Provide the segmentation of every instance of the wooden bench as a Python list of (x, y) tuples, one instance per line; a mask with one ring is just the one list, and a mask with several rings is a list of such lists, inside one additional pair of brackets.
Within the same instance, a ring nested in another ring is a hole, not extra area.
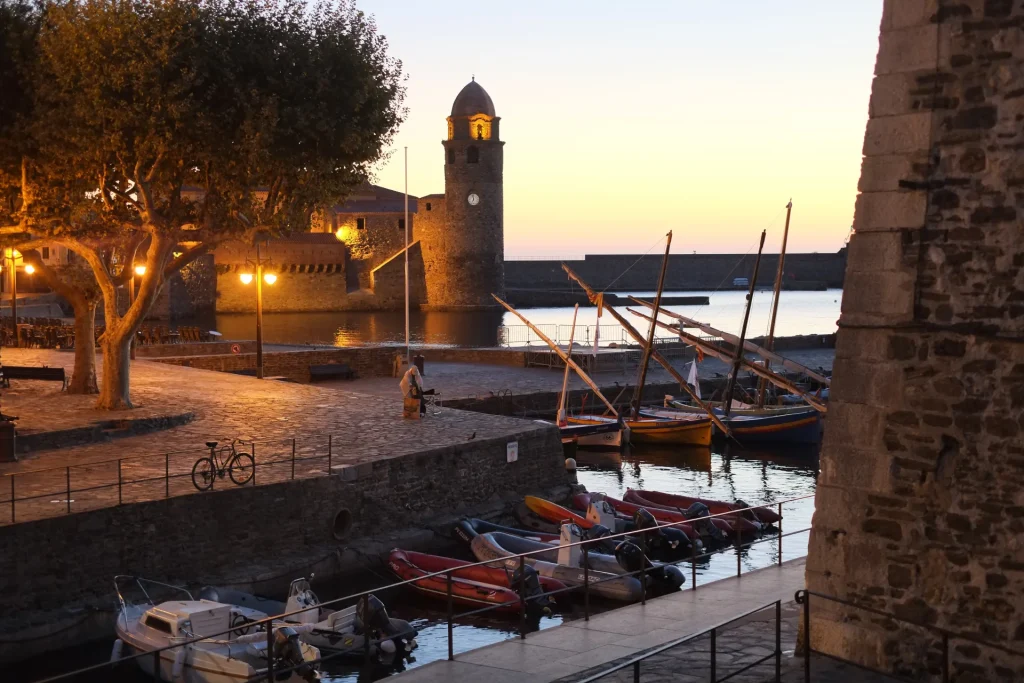
[(344, 379), (349, 380), (355, 378), (355, 372), (346, 364), (326, 364), (322, 365), (311, 365), (309, 369), (311, 381), (334, 379)]
[(9, 387), (9, 381), (13, 379), (20, 380), (29, 380), (62, 381), (62, 390), (67, 388), (67, 379), (64, 367), (10, 366), (6, 365), (2, 367), (2, 380), (5, 387)]

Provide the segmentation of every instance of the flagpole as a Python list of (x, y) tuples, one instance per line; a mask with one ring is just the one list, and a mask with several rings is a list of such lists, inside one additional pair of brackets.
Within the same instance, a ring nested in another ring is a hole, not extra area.
[(410, 231), (409, 216), (408, 183), (408, 149), (406, 145), (404, 148), (404, 166), (405, 186), (404, 209), (404, 223), (405, 233), (404, 237), (405, 269), (405, 340), (407, 360), (407, 364), (411, 366), (410, 333), (409, 282), (409, 235)]

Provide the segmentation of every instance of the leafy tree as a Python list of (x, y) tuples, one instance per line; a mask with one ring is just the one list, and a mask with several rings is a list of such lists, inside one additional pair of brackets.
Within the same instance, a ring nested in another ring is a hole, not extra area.
[[(43, 5), (30, 86), (29, 149), (22, 149), (21, 194), (5, 231), (20, 234), (24, 248), (59, 243), (75, 251), (90, 268), (104, 301), (103, 368), (99, 406), (112, 409), (130, 407), (128, 350), (130, 341), (169, 277), (223, 241), (307, 230), (316, 208), (340, 200), (367, 175), (404, 116), (401, 64), (387, 55), (387, 45), (371, 19), (344, 0), (309, 5), (301, 0), (63, 0)], [(126, 311), (118, 308), (118, 289), (128, 283), (134, 264), (145, 264), (135, 301)]]

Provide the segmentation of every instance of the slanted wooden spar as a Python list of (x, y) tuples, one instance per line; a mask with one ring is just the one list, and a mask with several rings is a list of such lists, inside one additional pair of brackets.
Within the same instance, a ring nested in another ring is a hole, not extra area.
[[(753, 297), (755, 290), (763, 248), (766, 237), (766, 229), (761, 234), (759, 249), (754, 265), (753, 273), (750, 283), (740, 337), (733, 362), (724, 399), (724, 415), (728, 417), (732, 407), (732, 400), (736, 379), (744, 359), (744, 355), (742, 346), (745, 339)], [(654, 310), (654, 318), (657, 319), (657, 306)]]
[[(793, 204), (791, 199), (786, 207), (787, 212), (781, 248), (779, 256), (778, 265), (774, 287), (772, 309), (769, 326), (769, 330), (765, 345), (766, 350), (773, 351), (775, 327), (784, 272), (784, 267), (790, 222)], [(767, 381), (761, 377), (758, 385), (757, 408), (763, 408), (765, 404)], [(770, 369), (770, 360), (766, 359), (765, 366)]]
[[(657, 349), (651, 348), (651, 357), (665, 368), (687, 393), (695, 404), (701, 407), (721, 432), (728, 435), (729, 431), (727, 426), (714, 413), (712, 409), (699, 398), (687, 383), (685, 379)], [(606, 303), (602, 306), (618, 322), (634, 341), (641, 344), (645, 343), (643, 337), (635, 327), (610, 304)], [(596, 304), (598, 295), (584, 280), (567, 265), (563, 263), (562, 267), (571, 279), (577, 282), (585, 291), (590, 302)]]
[[(648, 338), (644, 349), (636, 388), (634, 394), (632, 416), (635, 421), (640, 418), (640, 409), (647, 372), (656, 333), (657, 327), (653, 322), (650, 326)], [(660, 307), (672, 238), (672, 231), (668, 231), (667, 235), (666, 248), (662, 264), (653, 308), (654, 312), (653, 316), (656, 320)]]
[[(827, 407), (818, 399), (812, 395), (802, 391), (787, 379), (744, 358), (741, 362), (753, 373), (764, 378), (780, 387), (800, 396), (812, 407), (822, 413), (827, 413)], [(658, 326), (671, 331), (677, 333), (682, 340), (699, 348), (706, 354), (728, 363), (733, 362), (732, 354), (728, 351), (688, 333), (676, 326), (659, 321)], [(650, 316), (642, 312), (629, 308), (629, 312), (645, 320), (653, 320)]]
[[(745, 350), (777, 363), (785, 369), (802, 374), (826, 386), (830, 386), (830, 379), (795, 361), (786, 358), (746, 340), (743, 344)], [(735, 346), (740, 339), (736, 336), (722, 331), (672, 311), (662, 310), (663, 314), (679, 321), (683, 326), (696, 328), (708, 335), (717, 336)], [(638, 304), (649, 308), (653, 307), (652, 303), (630, 296), (631, 300)]]
[(613, 416), (618, 417), (618, 412), (603, 394), (597, 386), (581, 368), (563, 351), (548, 337), (525, 317), (496, 295), (492, 293), (492, 297), (507, 310), (516, 316), (542, 339), (568, 366), (572, 367), (584, 382), (594, 391), (596, 396), (604, 403)]

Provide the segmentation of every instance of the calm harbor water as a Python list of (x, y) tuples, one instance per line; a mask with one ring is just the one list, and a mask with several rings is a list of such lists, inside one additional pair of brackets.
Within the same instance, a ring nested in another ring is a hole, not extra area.
[[(590, 491), (601, 491), (620, 498), (628, 488), (643, 488), (731, 501), (741, 499), (751, 504), (770, 503), (813, 494), (817, 475), (817, 447), (756, 450), (719, 446), (708, 448), (658, 447), (645, 446), (620, 454), (578, 452), (578, 481)], [(392, 616), (408, 619), (420, 632), (414, 661), (406, 664), (408, 668), (447, 658), (447, 630), (444, 603), (427, 601), (403, 589), (378, 592)], [(30, 681), (89, 664), (107, 661), (112, 643), (105, 641), (43, 657), (16, 667), (11, 680)], [(486, 618), (477, 616), (458, 622), (454, 629), (454, 649), (457, 654), (514, 636), (518, 625), (515, 618)], [(397, 580), (381, 566), (368, 564), (366, 574), (327, 585), (315, 585), (322, 600), (389, 584)], [(728, 547), (697, 563), (697, 586), (736, 574), (736, 548)], [(766, 535), (763, 542), (741, 550), (740, 558), (744, 572), (766, 567), (777, 559), (779, 539), (776, 535)], [(380, 670), (361, 672), (358, 666), (332, 663), (325, 665), (325, 680), (335, 683), (375, 680), (389, 675), (389, 671)], [(784, 505), (784, 530), (790, 532), (809, 527), (814, 508), (812, 497)], [(80, 681), (138, 683), (151, 680), (130, 665)], [(562, 600), (563, 613), (541, 620), (539, 628), (551, 628), (565, 620), (583, 617), (580, 601)], [(800, 534), (783, 538), (783, 559), (792, 559), (806, 555), (807, 534)], [(691, 589), (691, 567), (689, 561), (680, 563), (686, 574), (685, 590)], [(592, 607), (599, 610), (615, 609), (617, 604), (592, 601)], [(472, 559), (465, 549), (460, 556)]]
[[(267, 343), (350, 345), (404, 343), (404, 313), (400, 311), (382, 312), (279, 313), (264, 315), (264, 338)], [(499, 311), (475, 312), (430, 312), (412, 311), (410, 317), (411, 338), (414, 344), (477, 347), (499, 346), (498, 328), (502, 325), (521, 326), (521, 321), (510, 313)], [(823, 291), (784, 291), (781, 296), (776, 331), (777, 336), (834, 333), (839, 315), (842, 289)], [(711, 304), (700, 306), (671, 306), (666, 308), (732, 333), (739, 333), (745, 302), (745, 292), (737, 291), (708, 292), (665, 293), (689, 296), (708, 296)], [(255, 316), (244, 314), (220, 314), (211, 324), (228, 339), (249, 339), (255, 336)], [(748, 330), (751, 337), (766, 334), (769, 324), (772, 291), (757, 291), (755, 295)], [(522, 311), (536, 325), (571, 325), (573, 308), (527, 308)], [(604, 341), (619, 341), (614, 321), (606, 314), (601, 321)], [(597, 324), (595, 307), (580, 308), (578, 326)], [(633, 321), (640, 330), (647, 330), (647, 323), (637, 318)], [(653, 296), (653, 292), (635, 292), (640, 296)], [(659, 336), (670, 337), (669, 333), (659, 330)]]

